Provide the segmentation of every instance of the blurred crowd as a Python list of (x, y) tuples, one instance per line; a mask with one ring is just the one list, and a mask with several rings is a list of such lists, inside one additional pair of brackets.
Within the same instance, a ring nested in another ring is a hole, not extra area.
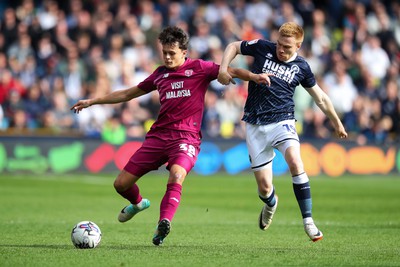
[[(157, 91), (123, 104), (93, 106), (77, 115), (70, 111), (70, 106), (78, 100), (103, 95), (112, 91), (127, 88), (138, 83), (148, 76), (162, 61), (157, 37), (161, 29), (169, 24), (184, 28), (191, 36), (189, 54), (190, 58), (201, 58), (219, 63), (226, 45), (233, 41), (263, 38), (275, 41), (279, 26), (286, 21), (294, 21), (303, 26), (306, 36), (299, 54), (307, 59), (322, 88), (329, 95), (351, 138), (361, 144), (385, 144), (399, 142), (400, 130), (400, 5), (399, 1), (358, 0), (326, 1), (299, 0), (293, 1), (261, 0), (220, 0), (208, 1), (186, 0), (182, 1), (162, 0), (155, 1), (141, 0), (2, 0), (0, 4), (0, 132), (15, 133), (33, 133), (43, 131), (59, 134), (77, 133), (91, 137), (100, 137), (109, 142), (119, 144), (130, 138), (142, 138), (156, 118), (159, 106)], [(223, 86), (214, 80), (207, 93), (203, 125), (203, 136), (230, 138), (245, 138), (241, 117), (247, 91), (245, 82), (237, 81), (236, 85)], [(301, 138), (330, 138), (333, 134), (331, 125), (303, 88), (299, 87), (295, 93), (297, 128)], [(239, 56), (231, 63), (236, 67), (249, 68), (251, 63), (248, 57)]]

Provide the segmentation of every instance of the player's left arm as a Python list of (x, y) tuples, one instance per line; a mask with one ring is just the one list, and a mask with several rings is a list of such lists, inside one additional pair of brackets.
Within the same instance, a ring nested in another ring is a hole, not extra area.
[[(233, 78), (237, 78), (241, 79), (245, 81), (253, 81), (258, 84), (265, 84), (269, 86), (270, 86), (271, 82), (269, 76), (273, 75), (271, 74), (264, 73), (258, 74), (256, 74), (249, 71), (245, 69), (228, 67), (228, 71), (229, 75)], [(234, 80), (231, 80), (232, 83), (234, 83)]]
[(334, 126), (337, 136), (341, 138), (347, 138), (348, 135), (339, 117), (336, 112), (330, 99), (326, 93), (322, 90), (318, 84), (317, 84), (312, 87), (306, 89), (308, 92), (312, 97), (317, 105), (332, 122)]

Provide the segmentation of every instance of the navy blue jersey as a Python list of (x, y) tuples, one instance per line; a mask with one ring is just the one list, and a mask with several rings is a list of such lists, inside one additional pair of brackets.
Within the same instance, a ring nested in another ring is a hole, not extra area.
[(294, 119), (294, 102), (293, 97), (295, 89), (299, 84), (306, 88), (313, 87), (316, 83), (314, 75), (304, 58), (298, 56), (292, 61), (286, 63), (278, 60), (276, 53), (276, 44), (266, 40), (259, 39), (250, 41), (242, 41), (241, 46), (241, 54), (251, 56), (255, 59), (251, 68), (252, 73), (270, 73), (271, 86), (257, 84), (252, 81), (249, 82), (248, 91), (248, 95), (244, 109), (244, 115), (242, 120), (251, 124), (264, 125), (289, 119)]

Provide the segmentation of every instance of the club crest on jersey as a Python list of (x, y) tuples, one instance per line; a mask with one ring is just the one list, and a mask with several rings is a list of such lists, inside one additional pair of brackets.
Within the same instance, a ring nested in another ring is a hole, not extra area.
[(299, 73), (300, 69), (297, 65), (292, 65), (291, 68), (291, 72), (294, 73)]
[(193, 74), (193, 70), (191, 69), (187, 69), (189, 70), (185, 70), (185, 76), (189, 77)]
[(163, 78), (167, 78), (169, 75), (169, 73), (167, 73), (163, 75)]
[(257, 43), (259, 39), (255, 39), (247, 42), (248, 45), (252, 45)]

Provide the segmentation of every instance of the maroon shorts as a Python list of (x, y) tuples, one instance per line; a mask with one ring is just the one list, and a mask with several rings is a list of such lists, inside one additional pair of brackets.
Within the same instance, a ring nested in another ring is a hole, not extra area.
[(167, 167), (176, 164), (183, 167), (188, 174), (196, 162), (198, 154), (200, 151), (200, 145), (201, 141), (199, 135), (194, 133), (166, 130), (157, 131), (157, 135), (148, 135), (142, 145), (132, 156), (124, 168), (124, 170), (138, 177), (140, 177), (153, 170), (157, 170), (161, 166), (167, 163)]

